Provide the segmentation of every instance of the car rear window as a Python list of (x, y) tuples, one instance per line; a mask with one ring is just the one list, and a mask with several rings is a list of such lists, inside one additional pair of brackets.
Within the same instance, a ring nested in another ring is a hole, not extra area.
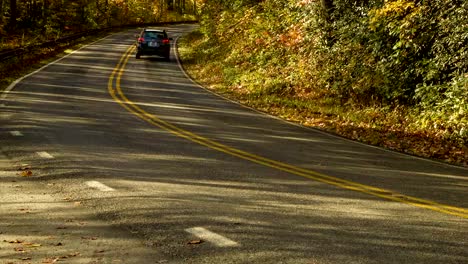
[(164, 35), (163, 33), (153, 32), (145, 32), (144, 35), (145, 38), (158, 39), (164, 39)]

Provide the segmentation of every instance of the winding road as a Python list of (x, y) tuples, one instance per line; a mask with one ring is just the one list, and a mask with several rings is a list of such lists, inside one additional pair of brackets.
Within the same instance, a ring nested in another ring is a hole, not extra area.
[[(468, 263), (468, 169), (413, 157), (347, 140), (327, 133), (286, 122), (235, 103), (200, 87), (185, 74), (176, 55), (174, 42), (170, 61), (155, 57), (134, 58), (134, 37), (138, 28), (114, 34), (84, 47), (20, 80), (3, 95), (1, 114), (1, 150), (14, 164), (29, 163), (34, 167), (35, 181), (53, 181), (58, 197), (71, 197), (82, 202), (89, 215), (139, 238), (155, 255), (150, 263), (456, 263)], [(174, 39), (194, 29), (195, 25), (173, 25), (165, 28)], [(125, 263), (142, 263), (134, 256), (129, 256)]]

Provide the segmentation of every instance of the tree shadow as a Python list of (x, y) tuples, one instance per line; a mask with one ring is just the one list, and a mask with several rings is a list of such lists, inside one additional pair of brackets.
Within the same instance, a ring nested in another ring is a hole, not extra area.
[[(462, 263), (468, 259), (465, 249), (467, 233), (467, 220), (325, 184), (299, 175), (218, 151), (182, 137), (140, 119), (113, 100), (108, 91), (109, 78), (126, 45), (115, 45), (110, 52), (108, 46), (122, 38), (115, 36), (83, 50), (23, 81), (10, 93), (4, 113), (9, 117), (2, 121), (2, 151), (18, 164), (29, 163), (35, 176), (24, 180), (57, 184), (65, 194), (72, 195), (86, 206), (99, 212), (96, 216), (135, 232), (151, 242), (167, 259), (190, 263), (224, 262), (239, 263), (373, 263), (383, 261), (387, 263)], [(468, 175), (466, 169), (433, 162), (353, 142), (323, 132), (289, 124), (228, 101), (201, 89), (185, 77), (176, 64), (154, 60), (144, 64), (130, 59), (120, 83), (126, 96), (147, 113), (186, 131), (245, 152), (345, 180), (389, 190), (393, 192), (464, 208), (468, 207), (466, 196)], [(195, 226), (202, 226), (241, 243), (239, 248), (216, 248), (208, 242), (198, 246), (186, 245), (192, 236), (184, 230)], [(116, 192), (103, 193), (85, 186), (83, 182), (97, 179), (114, 188)], [(40, 151), (46, 151), (56, 158), (47, 160), (36, 155)], [(14, 221), (17, 211), (2, 217), (5, 222)], [(23, 131), (24, 137), (13, 137), (7, 133), (13, 130)], [(0, 185), (18, 179), (10, 177), (0, 177)]]

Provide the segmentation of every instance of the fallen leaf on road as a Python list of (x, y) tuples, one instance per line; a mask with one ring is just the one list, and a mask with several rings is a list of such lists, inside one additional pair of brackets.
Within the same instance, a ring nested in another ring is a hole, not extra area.
[(90, 240), (96, 240), (99, 238), (95, 237), (89, 237), (83, 236), (80, 238)]
[(68, 254), (68, 257), (75, 257), (80, 255), (80, 253), (78, 252), (74, 252), (76, 253), (72, 253)]
[(23, 261), (29, 260), (33, 260), (32, 259), (31, 257), (25, 257), (20, 259)]
[(18, 170), (22, 171), (25, 170), (30, 170), (31, 168), (32, 167), (28, 164), (22, 164), (22, 165), (18, 167)]
[(95, 253), (103, 253), (106, 251), (104, 250), (96, 250)]
[(28, 242), (24, 243), (21, 243), (24, 245), (30, 247), (41, 247), (42, 245), (37, 243), (33, 243)]
[(56, 246), (62, 246), (64, 245), (60, 242), (56, 244), (54, 245)]
[(20, 240), (16, 240), (10, 241), (5, 240), (2, 242), (13, 243), (18, 243), (19, 244), (24, 242)]
[(54, 263), (60, 260), (58, 259), (60, 258), (54, 257), (56, 258), (47, 258), (42, 261), (42, 263), (47, 264)]
[(26, 171), (22, 171), (21, 174), (22, 177), (29, 177), (33, 175), (32, 171), (30, 170), (24, 170)]
[(194, 244), (200, 244), (204, 242), (203, 240), (192, 240), (191, 242), (190, 240), (187, 244), (193, 245)]
[(16, 247), (15, 246), (14, 251), (21, 252), (25, 252), (25, 251), (23, 247)]

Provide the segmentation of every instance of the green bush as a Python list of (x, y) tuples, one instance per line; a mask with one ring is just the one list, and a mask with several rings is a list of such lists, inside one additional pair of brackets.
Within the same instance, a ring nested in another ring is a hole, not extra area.
[[(204, 41), (205, 49), (211, 51), (207, 56), (219, 62), (226, 86), (257, 96), (275, 96), (309, 100), (316, 99), (341, 105), (351, 105), (357, 109), (378, 107), (394, 109), (409, 108), (419, 119), (418, 125), (430, 129), (444, 131), (442, 135), (462, 141), (467, 139), (466, 106), (466, 76), (468, 69), (468, 2), (443, 0), (383, 0), (354, 1), (346, 0), (324, 1), (299, 0), (231, 1), (207, 0), (202, 13), (201, 31), (205, 37)], [(332, 3), (328, 10), (323, 8), (322, 2)]]

